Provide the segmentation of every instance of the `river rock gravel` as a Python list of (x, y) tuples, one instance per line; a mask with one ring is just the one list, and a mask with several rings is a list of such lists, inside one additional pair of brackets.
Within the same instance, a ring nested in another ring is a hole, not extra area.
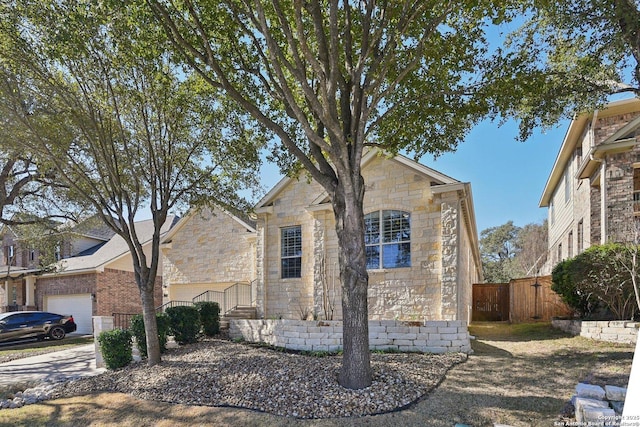
[(135, 363), (124, 368), (93, 377), (79, 379), (59, 385), (52, 393), (52, 398), (85, 394), (95, 392), (122, 392), (144, 399), (191, 405), (238, 407), (298, 418), (322, 418), (362, 416), (394, 411), (407, 406), (419, 399), (439, 384), (451, 367), (466, 360), (466, 354), (372, 353), (373, 384), (366, 389), (352, 390), (341, 387), (337, 382), (342, 355), (315, 356), (293, 353), (217, 339), (210, 339), (198, 343), (170, 350), (164, 355), (160, 364), (150, 368), (143, 363)]

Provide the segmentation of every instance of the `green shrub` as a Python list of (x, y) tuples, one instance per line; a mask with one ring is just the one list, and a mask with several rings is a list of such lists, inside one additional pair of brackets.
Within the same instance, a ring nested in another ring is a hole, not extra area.
[(640, 281), (640, 272), (634, 268), (635, 262), (633, 257), (639, 250), (637, 246), (628, 244), (610, 243), (603, 245), (596, 245), (589, 248), (575, 257), (561, 262), (552, 271), (552, 289), (562, 296), (563, 300), (583, 317), (592, 317), (597, 310), (604, 309), (603, 313), (597, 313), (598, 317), (612, 318), (619, 320), (628, 320), (634, 318), (638, 310), (635, 301), (633, 283)]
[[(136, 339), (136, 340), (140, 354), (143, 358), (146, 358), (148, 354), (147, 350), (145, 329), (143, 319), (143, 315), (139, 314), (132, 317), (129, 330)], [(158, 336), (160, 348), (160, 352), (163, 353), (166, 351), (166, 346), (169, 329), (169, 321), (166, 315), (162, 313), (158, 313), (156, 317), (158, 332)]]
[(208, 302), (205, 301), (194, 304), (198, 310), (199, 314), (202, 325), (202, 329), (203, 333), (207, 336), (213, 336), (219, 333), (220, 327), (220, 321), (219, 317), (220, 309), (219, 304), (215, 302)]
[(182, 344), (195, 343), (201, 328), (201, 324), (199, 314), (197, 308), (192, 306), (178, 306), (176, 307), (171, 307), (166, 310), (166, 314), (169, 320), (169, 331), (174, 337), (177, 343)]
[(102, 356), (108, 369), (114, 370), (125, 366), (132, 361), (132, 335), (128, 330), (118, 329), (101, 332), (98, 338), (100, 344)]

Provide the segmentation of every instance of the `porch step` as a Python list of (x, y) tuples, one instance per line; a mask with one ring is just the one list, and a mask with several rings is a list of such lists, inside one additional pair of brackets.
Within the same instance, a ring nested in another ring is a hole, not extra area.
[(220, 329), (229, 329), (229, 319), (257, 319), (257, 312), (256, 307), (250, 306), (239, 306), (234, 309), (228, 312), (220, 318)]

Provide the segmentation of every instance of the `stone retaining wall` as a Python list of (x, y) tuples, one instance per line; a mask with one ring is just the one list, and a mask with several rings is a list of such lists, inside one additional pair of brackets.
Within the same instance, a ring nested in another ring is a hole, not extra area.
[[(461, 321), (430, 321), (417, 323), (388, 320), (369, 321), (369, 341), (371, 350), (396, 350), (406, 352), (415, 351), (432, 353), (459, 352), (470, 353), (470, 338), (466, 324)], [(271, 345), (295, 350), (318, 351), (337, 351), (342, 349), (342, 321), (264, 320), (230, 320), (230, 338), (255, 342), (263, 342)]]
[(637, 340), (638, 330), (640, 327), (640, 323), (631, 321), (592, 321), (570, 320), (564, 320), (552, 319), (552, 326), (574, 335), (578, 335), (596, 340), (603, 341), (620, 343), (635, 344)]

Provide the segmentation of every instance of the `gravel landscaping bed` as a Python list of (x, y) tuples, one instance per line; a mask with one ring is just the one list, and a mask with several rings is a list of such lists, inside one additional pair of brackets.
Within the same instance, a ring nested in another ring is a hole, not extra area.
[(342, 355), (320, 357), (290, 353), (216, 339), (212, 339), (168, 351), (160, 364), (151, 368), (139, 363), (94, 377), (80, 379), (60, 385), (52, 394), (52, 398), (73, 396), (96, 392), (122, 392), (144, 399), (192, 405), (240, 407), (280, 415), (302, 418), (356, 417), (394, 411), (405, 407), (418, 400), (439, 384), (451, 367), (466, 360), (466, 354), (373, 353), (371, 357), (374, 374), (372, 387), (361, 390), (349, 390), (338, 385), (336, 378), (340, 368)]

